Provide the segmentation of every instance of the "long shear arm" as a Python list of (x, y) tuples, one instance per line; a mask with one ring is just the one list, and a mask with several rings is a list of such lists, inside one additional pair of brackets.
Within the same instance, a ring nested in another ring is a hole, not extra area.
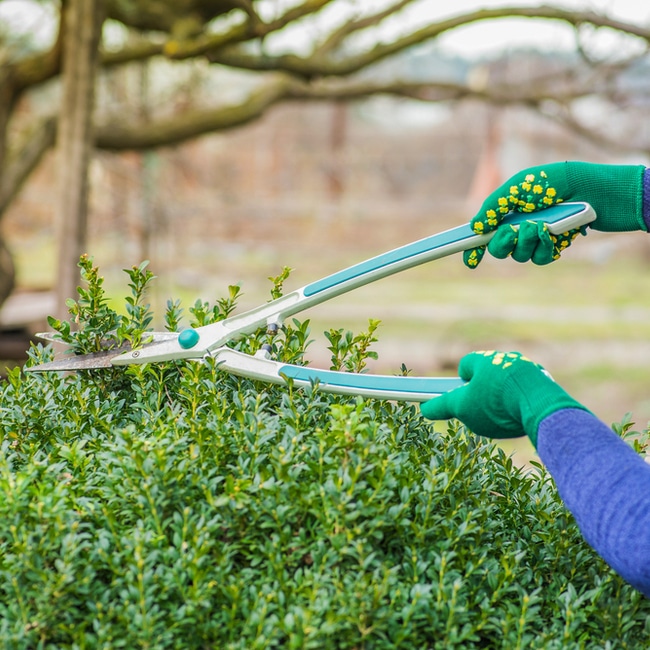
[(226, 370), (235, 375), (277, 384), (285, 384), (292, 382), (298, 386), (318, 385), (319, 389), (326, 392), (370, 398), (415, 402), (423, 402), (465, 384), (459, 377), (420, 377), (365, 374), (323, 370), (306, 366), (300, 366), (273, 361), (261, 355), (253, 356), (227, 348), (220, 348), (214, 355), (215, 362), (220, 369)]
[[(222, 321), (195, 329), (191, 328), (182, 331), (176, 339), (159, 343), (137, 350), (127, 352), (112, 359), (113, 365), (127, 365), (187, 358), (199, 358), (221, 347), (230, 341), (272, 323), (280, 324), (288, 317), (342, 294), (385, 277), (433, 260), (486, 244), (495, 232), (479, 235), (475, 234), (468, 223), (392, 250), (316, 281), (265, 304)], [(535, 213), (509, 213), (503, 223), (515, 225), (528, 220), (543, 221), (547, 223), (552, 234), (560, 234), (572, 229), (588, 224), (596, 218), (596, 214), (587, 202), (563, 203)]]

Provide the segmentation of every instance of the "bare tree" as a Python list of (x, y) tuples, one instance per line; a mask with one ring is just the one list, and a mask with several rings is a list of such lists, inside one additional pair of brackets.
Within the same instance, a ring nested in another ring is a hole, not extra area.
[[(382, 30), (396, 15), (418, 5), (417, 0), (393, 0), (360, 8), (361, 4), (335, 0), (299, 0), (293, 4), (264, 2), (253, 0), (103, 0), (107, 22), (129, 36), (109, 46), (106, 40), (99, 49), (99, 74), (137, 62), (164, 60), (178, 62), (203, 61), (211, 65), (255, 72), (259, 80), (238, 103), (221, 103), (204, 97), (175, 111), (166, 107), (152, 108), (143, 120), (136, 106), (100, 111), (93, 125), (84, 121), (89, 113), (80, 113), (76, 119), (87, 125), (82, 140), (106, 151), (142, 150), (171, 145), (208, 133), (243, 125), (260, 117), (274, 104), (289, 101), (351, 101), (381, 93), (429, 101), (459, 101), (472, 96), (494, 104), (522, 104), (543, 112), (590, 137), (597, 137), (607, 144), (621, 144), (617, 133), (595, 132), (593, 125), (583, 124), (572, 107), (579, 98), (598, 96), (617, 106), (644, 104), (646, 89), (622, 86), (619, 81), (632, 66), (644, 64), (646, 51), (613, 63), (592, 60), (582, 38), (585, 29), (610, 28), (648, 45), (650, 41), (650, 29), (589, 11), (571, 11), (553, 6), (483, 9), (424, 24), (418, 23), (387, 38)], [(431, 41), (463, 25), (508, 17), (558, 21), (576, 29), (576, 57), (568, 58), (550, 73), (527, 78), (492, 76), (488, 85), (443, 81), (433, 73), (426, 79), (411, 79), (365, 74), (373, 65), (393, 59), (413, 46)], [(62, 51), (68, 52), (71, 39), (80, 37), (60, 19), (56, 37), (50, 46), (6, 58), (0, 70), (0, 217), (54, 141), (57, 128), (61, 131), (61, 143), (67, 142), (66, 123), (73, 113), (54, 111), (33, 126), (25, 139), (14, 139), (10, 126), (15, 108), (23, 95), (62, 75), (67, 84)], [(65, 209), (67, 219), (76, 211), (77, 232), (71, 236), (77, 247), (83, 239), (83, 179), (78, 176), (75, 208)], [(0, 253), (0, 301), (5, 299), (10, 288), (11, 267)], [(74, 173), (81, 176), (88, 159), (88, 149), (80, 150)], [(77, 0), (48, 4), (64, 13), (71, 11)], [(635, 138), (636, 150), (650, 151), (650, 144)], [(92, 68), (91, 48), (78, 58)], [(90, 86), (85, 88), (86, 108), (92, 106)], [(324, 20), (335, 7), (341, 8), (336, 19)], [(72, 252), (67, 252), (64, 265), (71, 264)], [(95, 25), (86, 27), (92, 35)]]

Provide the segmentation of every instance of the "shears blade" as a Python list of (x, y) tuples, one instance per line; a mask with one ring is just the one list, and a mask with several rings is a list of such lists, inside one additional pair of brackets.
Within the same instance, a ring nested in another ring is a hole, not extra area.
[(112, 359), (117, 356), (131, 349), (130, 345), (112, 350), (82, 355), (69, 355), (52, 361), (39, 364), (31, 367), (27, 366), (23, 369), (27, 372), (75, 371), (107, 368), (112, 367)]
[[(173, 341), (178, 338), (178, 334), (174, 332), (147, 332), (144, 337), (148, 342), (135, 349), (128, 343), (121, 346), (92, 353), (77, 355), (69, 353), (52, 361), (24, 368), (25, 372), (77, 371), (114, 367), (113, 359), (126, 354), (137, 355), (140, 350), (145, 350), (150, 347), (155, 348), (161, 344)], [(53, 343), (61, 342), (56, 332), (42, 332), (35, 335), (40, 339)]]

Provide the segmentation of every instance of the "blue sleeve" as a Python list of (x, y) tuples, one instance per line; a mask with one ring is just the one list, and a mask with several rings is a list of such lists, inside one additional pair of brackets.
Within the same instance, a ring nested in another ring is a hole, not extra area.
[(650, 168), (646, 168), (643, 176), (642, 213), (647, 232), (650, 232)]
[(579, 409), (563, 409), (550, 415), (541, 422), (538, 433), (538, 453), (545, 466), (553, 477), (560, 495), (575, 519), (585, 539), (610, 566), (631, 585), (650, 599), (650, 467), (636, 452), (601, 421), (590, 413)]

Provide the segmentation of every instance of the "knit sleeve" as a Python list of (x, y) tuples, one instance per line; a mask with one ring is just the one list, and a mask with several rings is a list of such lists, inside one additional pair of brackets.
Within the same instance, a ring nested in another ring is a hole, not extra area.
[(585, 539), (608, 564), (630, 584), (646, 596), (650, 598), (650, 466), (627, 444), (608, 427), (589, 412), (577, 409), (563, 409), (550, 415), (541, 422), (538, 433), (538, 452), (542, 461), (553, 477), (560, 495), (576, 520)]
[(646, 226), (646, 230), (650, 233), (650, 168), (646, 168), (643, 177), (643, 188), (642, 211), (643, 220)]

